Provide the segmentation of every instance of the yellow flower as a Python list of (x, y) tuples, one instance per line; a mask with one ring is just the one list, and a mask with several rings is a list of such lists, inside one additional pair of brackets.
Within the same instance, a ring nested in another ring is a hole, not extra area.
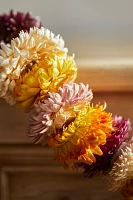
[(110, 136), (109, 132), (113, 130), (112, 125), (112, 119), (111, 114), (104, 111), (105, 107), (105, 106), (95, 105), (97, 106), (86, 106), (80, 111), (75, 119), (71, 119), (61, 128), (62, 127), (56, 128), (55, 126), (56, 132), (56, 133), (51, 134), (48, 138), (48, 144), (52, 147), (53, 147), (55, 154), (55, 159), (57, 160), (67, 168), (72, 167), (70, 168), (74, 168), (74, 162), (78, 161), (87, 163), (89, 165), (96, 161), (94, 155), (94, 154), (98, 155), (102, 155), (102, 152), (100, 148), (100, 145), (104, 145), (106, 142), (106, 138)]
[(22, 77), (16, 81), (16, 87), (15, 85), (14, 95), (16, 102), (17, 105), (25, 111), (29, 111), (33, 104), (39, 100), (43, 99), (45, 95), (48, 91), (52, 92), (56, 92), (61, 85), (62, 87), (63, 83), (66, 83), (72, 81), (76, 78), (77, 72), (77, 68), (74, 60), (74, 56), (65, 56), (61, 54), (56, 55), (52, 54), (53, 55), (47, 56), (47, 57), (36, 64), (33, 65), (31, 71), (29, 68), (29, 72), (25, 71), (22, 73)]
[(30, 29), (29, 33), (21, 31), (19, 34), (19, 37), (15, 37), (17, 38), (11, 40), (11, 45), (1, 44), (0, 55), (0, 97), (3, 97), (10, 105), (15, 104), (15, 100), (13, 96), (13, 91), (16, 84), (16, 80), (20, 79), (21, 75), (21, 73), (29, 67), (30, 66), (31, 68), (33, 64), (36, 63), (48, 55), (52, 53), (56, 54), (61, 53), (65, 55), (67, 55), (67, 50), (64, 46), (64, 40), (58, 35), (56, 36), (51, 32), (47, 29), (34, 27)]

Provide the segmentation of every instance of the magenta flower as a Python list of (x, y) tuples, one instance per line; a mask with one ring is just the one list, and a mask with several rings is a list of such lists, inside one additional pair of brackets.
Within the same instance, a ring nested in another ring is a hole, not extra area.
[(36, 143), (41, 143), (45, 144), (46, 142), (46, 137), (50, 135), (53, 131), (57, 131), (53, 129), (55, 126), (61, 128), (71, 121), (71, 120), (75, 118), (77, 113), (81, 110), (80, 109), (89, 104), (93, 97), (92, 91), (88, 89), (88, 85), (85, 86), (84, 84), (80, 83), (79, 85), (75, 83), (70, 83), (72, 84), (67, 84), (62, 87), (60, 87), (58, 93), (50, 93), (50, 91), (40, 103), (40, 101), (35, 105), (33, 109), (30, 113), (28, 132), (29, 137)]
[(125, 119), (120, 116), (119, 117), (115, 116), (113, 118), (113, 126), (115, 130), (111, 132), (111, 137), (107, 138), (107, 141), (105, 145), (101, 145), (100, 147), (103, 153), (103, 155), (101, 156), (95, 156), (96, 158), (96, 163), (91, 164), (93, 165), (88, 165), (84, 163), (77, 163), (75, 164), (77, 168), (83, 168), (84, 170), (84, 175), (87, 177), (93, 177), (102, 174), (106, 174), (106, 173), (110, 168), (112, 159), (114, 155), (117, 151), (120, 145), (129, 138), (129, 132), (131, 129), (131, 125), (130, 120)]
[(23, 32), (28, 31), (29, 33), (30, 28), (35, 26), (36, 27), (40, 28), (42, 24), (40, 18), (38, 17), (33, 17), (31, 13), (27, 12), (26, 14), (22, 12), (17, 12), (15, 13), (12, 9), (9, 14), (4, 14), (0, 16), (0, 41), (6, 43), (10, 43), (11, 39), (16, 38), (21, 30), (25, 31)]

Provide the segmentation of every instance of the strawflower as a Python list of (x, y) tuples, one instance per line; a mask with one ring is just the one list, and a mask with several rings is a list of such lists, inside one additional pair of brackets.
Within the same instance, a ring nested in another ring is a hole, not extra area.
[(63, 83), (67, 83), (72, 81), (75, 80), (77, 73), (77, 68), (74, 60), (74, 56), (68, 56), (56, 55), (51, 55), (46, 57), (37, 64), (33, 65), (31, 70), (27, 73), (21, 75), (21, 78), (16, 81), (16, 86), (15, 86), (13, 95), (14, 95), (16, 102), (16, 103), (19, 107), (25, 111), (29, 111), (35, 102), (36, 102), (44, 98), (44, 97), (47, 92), (55, 92), (57, 91), (59, 87), (63, 85)]
[(115, 116), (113, 118), (113, 126), (114, 130), (110, 133), (111, 135), (108, 139), (107, 137), (106, 143), (105, 145), (101, 145), (100, 147), (104, 155), (100, 156), (95, 155), (96, 161), (96, 163), (91, 164), (93, 165), (88, 165), (84, 163), (76, 163), (74, 164), (78, 167), (76, 168), (83, 168), (84, 170), (84, 175), (87, 177), (93, 177), (99, 175), (106, 175), (109, 170), (111, 167), (112, 157), (113, 159), (114, 154), (115, 154), (122, 143), (122, 142), (127, 140), (129, 137), (129, 132), (131, 129), (131, 125), (130, 120), (127, 120), (123, 118), (120, 116), (119, 117)]
[(29, 137), (36, 143), (46, 144), (47, 137), (51, 134), (56, 131), (56, 127), (61, 128), (70, 121), (74, 119), (76, 116), (80, 110), (80, 109), (89, 104), (93, 97), (92, 91), (88, 88), (88, 85), (85, 86), (85, 85), (81, 83), (79, 84), (73, 83), (69, 83), (71, 84), (65, 84), (61, 87), (58, 89), (58, 93), (50, 92), (44, 97), (44, 99), (35, 104), (34, 108), (30, 111), (29, 125), (28, 132)]
[(20, 31), (23, 30), (24, 32), (26, 31), (30, 32), (29, 31), (31, 27), (36, 27), (40, 28), (42, 25), (42, 23), (39, 17), (34, 17), (33, 18), (32, 13), (28, 12), (27, 13), (19, 12), (15, 12), (12, 10), (8, 13), (7, 13), (0, 15), (0, 41), (6, 43), (10, 43), (10, 41), (14, 38), (18, 37)]
[(133, 138), (132, 138), (127, 142), (123, 143), (120, 147), (118, 152), (117, 153), (116, 157), (118, 157), (114, 163), (112, 168), (110, 172), (108, 177), (110, 184), (109, 189), (114, 191), (120, 189), (125, 185), (127, 181), (132, 179), (133, 177)]
[(15, 99), (13, 95), (13, 92), (16, 85), (16, 80), (21, 79), (21, 76), (25, 75), (27, 73), (32, 70), (32, 67), (40, 61), (52, 53), (53, 54), (61, 54), (65, 56), (66, 56), (67, 52), (67, 50), (64, 46), (64, 42), (62, 38), (58, 35), (56, 36), (51, 32), (47, 29), (34, 27), (35, 28), (31, 28), (29, 33), (22, 31), (20, 32), (19, 37), (16, 38), (11, 40), (11, 46), (5, 45), (6, 44), (1, 44), (0, 57), (0, 97), (1, 97), (5, 98), (7, 102), (11, 105), (15, 104)]
[(54, 159), (59, 161), (64, 167), (69, 168), (74, 168), (74, 161), (82, 161), (88, 164), (91, 164), (96, 161), (93, 154), (102, 155), (102, 152), (99, 146), (106, 143), (106, 139), (110, 136), (109, 132), (113, 129), (112, 126), (112, 119), (111, 114), (104, 111), (106, 106), (107, 105), (101, 106), (103, 105), (89, 106), (91, 98), (92, 100), (92, 95), (91, 91), (87, 91), (84, 85), (77, 86), (76, 84), (72, 84), (71, 86), (67, 85), (63, 88), (59, 88), (59, 93), (48, 93), (48, 96), (44, 98), (41, 102), (39, 102), (31, 112), (30, 117), (29, 135), (33, 138), (36, 143), (40, 142), (42, 143), (46, 143), (53, 148), (55, 154)]
[(106, 138), (110, 136), (109, 132), (112, 130), (112, 119), (111, 114), (104, 111), (105, 107), (105, 106), (100, 105), (92, 106), (88, 105), (88, 106), (83, 107), (79, 112), (77, 116), (72, 120), (65, 124), (65, 126), (61, 128), (60, 126), (55, 127), (55, 133), (49, 135), (48, 140), (48, 144), (53, 148), (55, 155), (55, 160), (59, 161), (66, 168), (75, 168), (73, 164), (77, 161), (82, 162), (89, 164), (96, 162), (95, 156), (93, 155), (97, 155), (101, 156), (102, 152), (100, 148), (100, 145), (102, 145), (106, 143)]

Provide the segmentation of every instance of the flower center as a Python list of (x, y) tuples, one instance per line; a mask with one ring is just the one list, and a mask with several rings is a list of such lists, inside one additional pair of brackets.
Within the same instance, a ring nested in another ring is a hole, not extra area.
[(62, 129), (67, 128), (67, 126), (75, 120), (76, 116), (75, 112), (72, 110), (67, 109), (63, 110), (65, 109), (60, 109), (60, 111), (56, 114), (56, 118), (54, 120), (54, 125), (55, 129), (59, 129), (64, 130)]
[(31, 71), (32, 71), (33, 67), (34, 69), (35, 64), (37, 64), (37, 61), (36, 63), (33, 59), (33, 61), (26, 65), (25, 69), (21, 72), (21, 77), (25, 76), (27, 74)]

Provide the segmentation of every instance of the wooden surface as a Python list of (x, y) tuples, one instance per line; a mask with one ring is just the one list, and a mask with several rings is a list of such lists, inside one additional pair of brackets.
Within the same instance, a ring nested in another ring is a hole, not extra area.
[(107, 191), (107, 183), (100, 178), (90, 179), (84, 178), (81, 172), (66, 171), (52, 159), (52, 153), (49, 148), (30, 145), (1, 145), (0, 149), (0, 153), (1, 173), (1, 199), (4, 200), (45, 200), (82, 200), (107, 200), (109, 199), (122, 200), (120, 194)]
[[(1, 200), (113, 200), (123, 200), (119, 193), (107, 192), (107, 182), (102, 180), (101, 178), (89, 179), (84, 178), (81, 172), (73, 172), (64, 170), (57, 162), (53, 161), (53, 156), (52, 152), (49, 148), (31, 144), (26, 134), (26, 128), (28, 121), (28, 114), (25, 114), (20, 110), (14, 107), (7, 105), (5, 101), (1, 99), (0, 102), (0, 184), (1, 192), (0, 190)], [(126, 80), (120, 80), (121, 78), (118, 72), (113, 82), (113, 74), (115, 74), (114, 69), (105, 70), (107, 76), (102, 82), (97, 78), (95, 87), (94, 88), (94, 97), (93, 102), (94, 104), (99, 102), (103, 103), (105, 100), (107, 103), (107, 111), (129, 118), (133, 121), (133, 92), (131, 87), (133, 83), (131, 67), (126, 75), (126, 69), (121, 74), (122, 78), (125, 73)], [(102, 74), (100, 78), (104, 77), (99, 68), (85, 68), (78, 70), (82, 73), (79, 73), (78, 82), (82, 82), (89, 83), (89, 79), (94, 82), (90, 85), (94, 86), (95, 81), (93, 79), (93, 77), (99, 77), (98, 74), (94, 74), (92, 78), (88, 72), (88, 71), (98, 72)], [(101, 89), (105, 84), (106, 90)], [(115, 85), (119, 85), (116, 91), (115, 89)], [(107, 91), (109, 84), (111, 89)], [(109, 71), (113, 73), (108, 73)], [(129, 76), (130, 82), (128, 79)]]
[(118, 92), (122, 91), (123, 92), (128, 91), (128, 92), (132, 91), (133, 93), (133, 59), (115, 58), (116, 59), (107, 58), (109, 59), (97, 58), (89, 59), (77, 59), (78, 72), (78, 75), (76, 81), (79, 82), (84, 82), (85, 84), (89, 84), (93, 91), (100, 92), (114, 92), (114, 91)]
[(16, 200), (20, 199), (23, 200), (27, 200), (31, 199), (36, 200), (42, 200), (46, 199), (51, 200), (76, 200), (74, 199), (81, 200), (81, 199), (88, 200), (106, 200), (110, 198), (120, 199), (120, 195), (116, 193), (107, 192), (106, 182), (101, 183), (101, 179), (92, 179), (89, 181), (83, 177), (79, 174), (72, 172), (64, 172), (63, 168), (53, 166), (49, 167), (45, 166), (39, 167), (37, 166), (33, 167), (22, 167), (16, 166), (18, 167), (5, 167), (2, 172), (4, 185), (3, 184), (3, 189), (7, 189), (2, 194), (4, 199)]

